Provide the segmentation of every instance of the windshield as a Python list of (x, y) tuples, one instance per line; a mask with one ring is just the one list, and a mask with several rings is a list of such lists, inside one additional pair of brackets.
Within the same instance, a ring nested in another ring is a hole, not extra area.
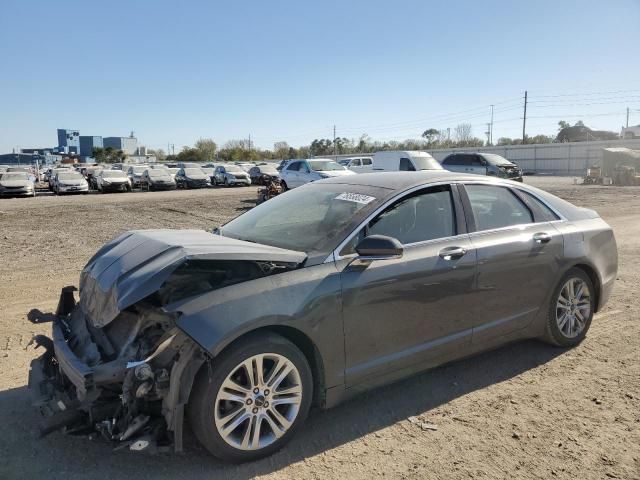
[(343, 160), (338, 160), (338, 163), (343, 166), (348, 166), (350, 159), (341, 159)]
[(222, 235), (234, 238), (308, 253), (328, 253), (374, 209), (381, 203), (391, 190), (383, 188), (360, 185), (330, 184), (307, 184), (266, 201), (223, 226), (221, 230)]
[(169, 176), (169, 173), (163, 169), (157, 169), (153, 170), (153, 169), (147, 171), (149, 177), (153, 177), (156, 178), (161, 177), (165, 177)]
[(172, 174), (176, 174), (179, 170), (179, 168), (167, 168), (168, 171)]
[(513, 165), (513, 163), (501, 156), (496, 154), (482, 154), (482, 157), (490, 164), (495, 166), (502, 165)]
[(0, 180), (5, 181), (9, 181), (9, 180), (13, 181), (22, 180), (29, 180), (29, 177), (27, 173), (21, 172), (11, 172), (9, 173), (2, 173), (0, 176)]
[(411, 158), (417, 170), (443, 170), (443, 168), (438, 161), (434, 159), (431, 155), (425, 154), (423, 155), (412, 155)]
[(234, 165), (225, 165), (224, 167), (227, 172), (240, 172), (240, 173), (244, 172), (244, 170), (238, 166)]
[(333, 161), (329, 160), (313, 160), (307, 162), (312, 170), (317, 171), (341, 171), (346, 169), (343, 166)]
[(77, 173), (59, 173), (58, 175), (58, 179), (61, 180), (79, 180), (84, 178), (81, 174)]
[(143, 173), (146, 169), (146, 167), (131, 167), (131, 170), (133, 174), (138, 175), (142, 175)]
[(121, 179), (127, 178), (127, 176), (124, 171), (116, 170), (106, 170), (101, 173), (102, 177), (105, 178), (123, 178)]
[(212, 168), (202, 168), (201, 170), (205, 173), (209, 175), (213, 175), (214, 171), (214, 169)]
[(277, 174), (279, 173), (276, 168), (275, 166), (262, 166), (258, 168), (261, 173), (273, 174)]
[(205, 174), (204, 173), (200, 168), (186, 168), (185, 170), (185, 174), (190, 176), (199, 175), (201, 176)]

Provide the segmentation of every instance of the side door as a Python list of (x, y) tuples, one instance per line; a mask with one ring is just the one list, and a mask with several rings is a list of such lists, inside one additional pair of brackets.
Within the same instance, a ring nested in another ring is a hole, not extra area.
[(362, 158), (362, 171), (365, 172), (371, 172), (373, 169), (373, 163), (371, 158)]
[(470, 173), (482, 175), (487, 175), (487, 169), (486, 162), (480, 155), (474, 154), (470, 155), (470, 165), (468, 168), (468, 172)]
[[(389, 379), (400, 377), (463, 354), (471, 343), (473, 320), (468, 311), (466, 296), (473, 290), (476, 265), (475, 251), (466, 232), (462, 209), (455, 186), (442, 185), (422, 189), (409, 193), (394, 202), (361, 227), (337, 254), (337, 264), (341, 272), (346, 360), (346, 380), (348, 387), (363, 384), (371, 386)], [(374, 233), (397, 238), (404, 245), (403, 257), (397, 259), (377, 260), (361, 265), (354, 250), (359, 240)]]
[(462, 157), (458, 154), (451, 154), (442, 161), (442, 165), (445, 169), (450, 171), (463, 173), (467, 171), (464, 166), (461, 162), (462, 162)]
[(357, 158), (355, 158), (351, 160), (350, 165), (348, 168), (353, 171), (357, 173), (360, 173), (362, 169), (361, 166), (361, 159)]
[(409, 158), (404, 157), (399, 159), (399, 170), (402, 171), (416, 171), (415, 167)]
[(292, 162), (286, 166), (283, 170), (283, 178), (288, 188), (294, 188), (299, 186), (298, 171), (300, 167), (301, 162), (297, 161), (296, 162)]
[(551, 218), (545, 216), (531, 203), (515, 190), (506, 186), (467, 183), (461, 188), (470, 232), (469, 236), (477, 253), (478, 263), (477, 289), (473, 297), (474, 343), (481, 343), (517, 332), (530, 324), (541, 309), (546, 309), (545, 299), (555, 284), (559, 270), (559, 262), (564, 250), (563, 237), (555, 227)]
[(313, 180), (310, 167), (304, 160), (299, 163), (299, 168), (297, 173), (298, 185), (299, 186), (306, 184)]

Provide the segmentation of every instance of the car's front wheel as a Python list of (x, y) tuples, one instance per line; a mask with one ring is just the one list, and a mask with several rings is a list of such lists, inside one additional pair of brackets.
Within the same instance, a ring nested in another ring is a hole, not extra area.
[(567, 347), (579, 344), (584, 338), (591, 324), (595, 308), (595, 290), (592, 281), (584, 271), (578, 268), (572, 268), (562, 277), (555, 290), (549, 308), (545, 336), (545, 340), (553, 345)]
[(214, 455), (223, 460), (235, 462), (251, 461), (272, 454), (289, 441), (304, 421), (310, 408), (313, 391), (312, 374), (304, 354), (293, 344), (281, 336), (270, 333), (244, 338), (214, 359), (211, 368), (203, 367), (197, 377), (189, 401), (188, 412), (192, 428), (200, 442)]

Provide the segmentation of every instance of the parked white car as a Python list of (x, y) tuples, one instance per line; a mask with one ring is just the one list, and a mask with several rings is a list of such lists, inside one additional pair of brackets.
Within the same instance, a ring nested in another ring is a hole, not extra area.
[(310, 182), (322, 179), (346, 175), (353, 175), (356, 173), (350, 170), (330, 159), (309, 159), (305, 160), (295, 160), (290, 162), (281, 170), (280, 174), (284, 190), (295, 188)]
[(438, 161), (433, 158), (429, 153), (422, 151), (383, 151), (381, 152), (376, 152), (373, 159), (373, 171), (408, 171), (431, 170), (444, 170)]
[(231, 164), (220, 165), (215, 169), (213, 177), (213, 185), (223, 185), (227, 186), (236, 185), (243, 185), (248, 186), (252, 184), (248, 173), (244, 169), (237, 165)]
[(338, 160), (338, 163), (348, 169), (356, 173), (373, 172), (373, 161), (372, 157), (353, 157), (351, 158), (345, 158)]
[(47, 180), (48, 178), (48, 187), (50, 191), (55, 191), (55, 187), (56, 177), (58, 173), (65, 172), (73, 172), (72, 168), (67, 167), (63, 167), (61, 168), (54, 168), (49, 171), (47, 175), (48, 175)]
[(55, 179), (55, 185), (54, 190), (57, 195), (61, 195), (67, 193), (80, 193), (87, 194), (89, 191), (89, 187), (87, 181), (81, 173), (69, 170), (71, 171), (57, 173)]

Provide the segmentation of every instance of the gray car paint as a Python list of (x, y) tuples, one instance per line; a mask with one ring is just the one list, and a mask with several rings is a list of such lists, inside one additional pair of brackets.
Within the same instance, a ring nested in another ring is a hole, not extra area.
[(199, 230), (146, 230), (127, 232), (103, 246), (86, 265), (81, 274), (80, 283), (80, 305), (95, 327), (102, 327), (114, 320), (121, 311), (146, 297), (159, 289), (172, 272), (185, 262), (192, 259), (245, 260), (257, 260), (302, 263), (307, 256), (302, 253), (223, 237)]
[[(257, 328), (283, 325), (303, 333), (313, 342), (324, 365), (323, 373), (327, 396), (325, 406), (331, 406), (359, 390), (513, 340), (542, 334), (549, 297), (560, 276), (571, 266), (579, 264), (593, 267), (599, 280), (599, 308), (603, 305), (610, 293), (617, 269), (617, 252), (612, 230), (594, 212), (578, 208), (551, 195), (531, 187), (494, 179), (482, 179), (484, 183), (520, 188), (541, 199), (560, 216), (559, 221), (488, 233), (469, 233), (451, 241), (468, 245), (470, 255), (455, 269), (441, 266), (432, 255), (451, 240), (437, 241), (414, 249), (407, 247), (402, 259), (375, 261), (359, 274), (349, 269), (351, 258), (323, 263), (317, 258), (309, 259), (304, 268), (220, 289), (164, 307), (179, 314), (177, 325), (202, 347), (215, 355), (241, 335)], [(102, 290), (116, 300), (111, 314), (153, 291), (185, 253), (165, 253), (177, 249), (187, 249), (183, 232), (163, 248), (138, 255), (136, 249), (138, 237), (133, 237), (131, 247), (118, 252), (117, 245), (105, 246), (88, 265)], [(452, 174), (448, 172), (394, 172), (365, 174), (321, 182), (392, 187), (396, 192), (385, 201), (392, 202), (416, 187), (440, 183), (478, 182), (478, 176)], [(235, 252), (253, 260), (261, 253), (265, 259), (278, 252), (282, 258), (300, 259), (303, 254), (248, 243)], [(237, 244), (226, 239), (218, 244), (207, 244), (201, 254), (222, 255)], [(551, 232), (554, 240), (542, 249), (530, 242), (532, 234), (541, 228)], [(418, 267), (422, 254), (429, 269)], [(517, 249), (518, 240), (529, 246)], [(128, 273), (138, 271), (136, 281)], [(481, 263), (474, 266), (476, 253)], [(91, 288), (99, 297), (101, 289)]]

